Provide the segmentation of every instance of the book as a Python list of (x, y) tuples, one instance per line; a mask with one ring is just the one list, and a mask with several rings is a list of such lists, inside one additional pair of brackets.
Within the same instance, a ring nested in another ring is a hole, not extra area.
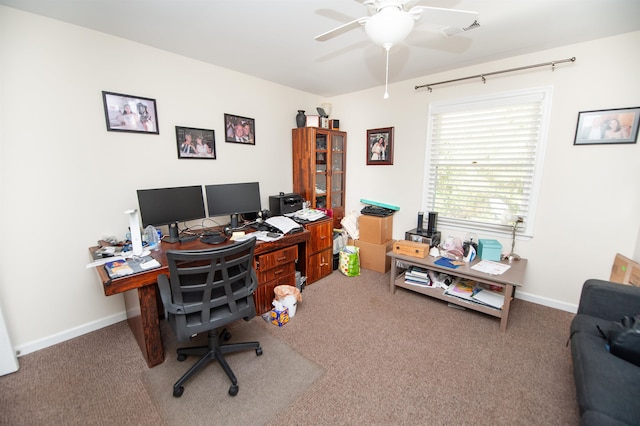
[(105, 263), (104, 268), (111, 279), (113, 279), (130, 275), (148, 270), (157, 268), (161, 266), (161, 264), (151, 256), (142, 256), (144, 257), (115, 260)]
[(504, 288), (502, 287), (483, 284), (478, 283), (475, 287), (472, 297), (476, 302), (484, 304), (488, 306), (493, 307), (498, 309), (502, 309), (504, 302)]
[(444, 293), (448, 295), (454, 296), (466, 300), (473, 301), (473, 294), (474, 288), (476, 283), (472, 281), (466, 280), (458, 280), (448, 287), (448, 288)]

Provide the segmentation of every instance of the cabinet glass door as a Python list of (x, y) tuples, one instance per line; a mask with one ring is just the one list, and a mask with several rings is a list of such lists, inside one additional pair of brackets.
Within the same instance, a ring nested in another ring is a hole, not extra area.
[(316, 136), (315, 165), (316, 169), (315, 174), (315, 198), (313, 207), (318, 208), (327, 208), (328, 172), (328, 167), (327, 163), (328, 157), (328, 138), (326, 134), (318, 134)]
[(331, 208), (342, 207), (344, 206), (345, 188), (345, 165), (344, 136), (340, 134), (333, 134), (331, 140)]

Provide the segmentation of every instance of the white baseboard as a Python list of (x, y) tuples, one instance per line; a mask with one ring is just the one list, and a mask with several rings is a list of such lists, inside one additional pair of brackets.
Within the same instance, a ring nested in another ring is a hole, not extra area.
[(100, 329), (112, 325), (121, 321), (126, 320), (126, 312), (122, 310), (122, 312), (61, 332), (44, 338), (15, 347), (16, 353), (19, 356), (25, 355), (54, 345)]
[[(126, 320), (126, 311), (120, 313), (67, 330), (48, 337), (21, 345), (15, 349), (18, 356), (25, 355), (82, 335), (114, 324), (121, 321)], [(526, 301), (573, 313), (577, 313), (577, 305), (569, 304), (519, 291), (516, 291), (516, 298)]]
[(534, 295), (516, 290), (515, 298), (534, 303), (560, 310), (567, 311), (567, 312), (576, 313), (578, 306), (573, 304), (570, 304), (563, 302)]

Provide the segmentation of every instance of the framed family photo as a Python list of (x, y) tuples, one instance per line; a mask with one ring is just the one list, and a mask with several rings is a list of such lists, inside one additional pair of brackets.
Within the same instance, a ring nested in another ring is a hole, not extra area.
[(393, 165), (393, 156), (394, 142), (393, 137), (394, 129), (392, 126), (387, 128), (380, 128), (367, 130), (367, 165)]
[(225, 135), (225, 142), (255, 145), (255, 120), (251, 118), (243, 117), (224, 113)]
[(214, 130), (175, 126), (178, 155), (178, 159), (216, 159), (215, 134)]
[(103, 100), (107, 131), (135, 132), (138, 133), (159, 134), (156, 104), (154, 99), (147, 98), (136, 96), (103, 91)]
[(612, 144), (632, 144), (637, 142), (639, 122), (640, 118), (640, 107), (634, 107), (630, 108), (625, 108), (605, 110), (579, 112), (574, 144), (575, 145)]

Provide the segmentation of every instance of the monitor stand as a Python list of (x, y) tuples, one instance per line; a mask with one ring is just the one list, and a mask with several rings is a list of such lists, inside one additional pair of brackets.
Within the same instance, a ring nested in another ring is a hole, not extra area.
[(239, 214), (237, 213), (235, 213), (230, 215), (231, 218), (230, 227), (233, 230), (237, 229), (239, 224)]
[(169, 243), (176, 243), (180, 241), (179, 234), (178, 226), (178, 222), (176, 222), (168, 224), (169, 233), (168, 237), (164, 237), (163, 241)]

